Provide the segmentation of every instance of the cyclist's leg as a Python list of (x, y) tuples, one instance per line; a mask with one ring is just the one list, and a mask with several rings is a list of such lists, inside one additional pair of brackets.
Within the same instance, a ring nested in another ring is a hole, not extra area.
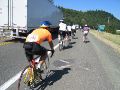
[(67, 38), (66, 36), (67, 40), (67, 47), (69, 45), (70, 41), (70, 31), (67, 31), (66, 35), (67, 33)]
[(84, 31), (83, 34), (84, 32), (84, 39), (83, 37), (84, 42), (86, 42), (88, 33), (88, 31)]
[[(40, 57), (39, 64), (37, 65), (37, 71), (40, 73), (39, 76), (41, 80), (43, 80), (42, 76), (41, 75), (43, 71), (43, 70), (41, 70), (41, 68), (43, 66), (43, 64), (47, 64), (45, 63), (46, 57), (47, 57), (47, 51), (46, 48), (38, 44), (38, 45), (36, 45), (37, 51), (34, 51), (34, 54), (36, 54), (36, 55), (40, 55), (41, 57)], [(45, 67), (45, 68), (47, 68)], [(46, 65), (45, 65), (46, 66)]]
[(71, 41), (71, 31), (68, 32), (69, 41)]
[(61, 42), (62, 38), (62, 31), (60, 29), (58, 32), (58, 38), (59, 44)]
[(59, 42), (59, 50), (61, 51), (63, 48), (63, 31), (60, 31), (60, 38), (61, 38)]
[(63, 31), (62, 35), (63, 37), (63, 46), (65, 46), (66, 35), (66, 31)]
[(31, 50), (25, 49), (25, 54), (28, 61), (29, 65), (31, 65), (31, 60), (33, 59), (33, 55), (31, 53), (33, 52)]
[(60, 44), (61, 36), (61, 31), (59, 29), (58, 34), (58, 40)]
[(83, 30), (83, 43), (85, 40), (85, 34)]
[(24, 47), (26, 57), (30, 65), (30, 62), (33, 58), (32, 51), (33, 43), (29, 42), (25, 42), (27, 43), (24, 43), (23, 49)]
[(74, 34), (74, 29), (72, 29), (71, 33), (72, 31), (72, 39), (73, 39), (75, 35)]
[(35, 43), (33, 47), (33, 53), (36, 55), (40, 55), (41, 57), (39, 61), (40, 64), (39, 64), (38, 68), (40, 68), (43, 63), (44, 63), (46, 58), (47, 52), (46, 48), (40, 45)]

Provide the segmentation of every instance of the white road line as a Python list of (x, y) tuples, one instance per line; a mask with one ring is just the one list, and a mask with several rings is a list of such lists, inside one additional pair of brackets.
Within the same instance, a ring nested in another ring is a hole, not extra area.
[(20, 70), (20, 72), (10, 79), (2, 85), (0, 86), (0, 90), (5, 90), (10, 86), (17, 80), (19, 79), (21, 72)]
[(62, 66), (58, 67), (58, 69), (62, 69), (72, 66), (70, 65), (64, 65), (66, 66)]
[(58, 61), (64, 62), (68, 64), (69, 62), (61, 59), (61, 60)]
[[(22, 71), (20, 71), (20, 72), (10, 79), (2, 85), (0, 86), (0, 90), (5, 90), (9, 87), (16, 81), (18, 80)], [(54, 49), (56, 49), (59, 45), (58, 43), (55, 47), (54, 45)], [(50, 54), (50, 52), (47, 53)]]

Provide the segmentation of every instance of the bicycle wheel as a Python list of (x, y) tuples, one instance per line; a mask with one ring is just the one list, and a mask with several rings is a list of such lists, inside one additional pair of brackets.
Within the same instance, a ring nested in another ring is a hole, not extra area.
[(63, 48), (63, 41), (60, 41), (59, 44), (59, 50), (60, 52)]
[(50, 71), (49, 66), (50, 65), (49, 62), (49, 57), (46, 58), (48, 59), (46, 59), (44, 64), (42, 65), (40, 69), (41, 69), (42, 73), (38, 74), (41, 75), (43, 81), (47, 76), (48, 76)]
[(31, 68), (29, 64), (28, 66), (25, 67), (22, 72), (19, 79), (18, 84), (18, 90), (28, 90), (32, 89), (32, 86), (34, 82), (34, 72), (32, 66)]
[(65, 38), (64, 44), (65, 42), (64, 46), (65, 44), (65, 47), (68, 47), (69, 45), (69, 39), (67, 35)]

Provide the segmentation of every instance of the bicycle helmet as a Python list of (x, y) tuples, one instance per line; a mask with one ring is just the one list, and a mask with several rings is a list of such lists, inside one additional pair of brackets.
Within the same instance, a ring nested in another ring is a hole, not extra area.
[(50, 27), (51, 23), (48, 21), (44, 21), (40, 23), (40, 27)]
[(84, 25), (87, 26), (87, 24)]
[(58, 21), (62, 22), (65, 20), (62, 19)]

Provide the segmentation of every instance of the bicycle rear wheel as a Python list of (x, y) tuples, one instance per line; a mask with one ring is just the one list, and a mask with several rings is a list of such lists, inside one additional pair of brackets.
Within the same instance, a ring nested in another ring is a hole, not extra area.
[(60, 52), (63, 48), (63, 41), (60, 41), (59, 44), (59, 50)]
[(32, 86), (34, 82), (34, 74), (32, 66), (31, 68), (30, 65), (29, 65), (25, 67), (22, 72), (19, 79), (18, 84), (18, 90), (28, 90), (32, 89)]

